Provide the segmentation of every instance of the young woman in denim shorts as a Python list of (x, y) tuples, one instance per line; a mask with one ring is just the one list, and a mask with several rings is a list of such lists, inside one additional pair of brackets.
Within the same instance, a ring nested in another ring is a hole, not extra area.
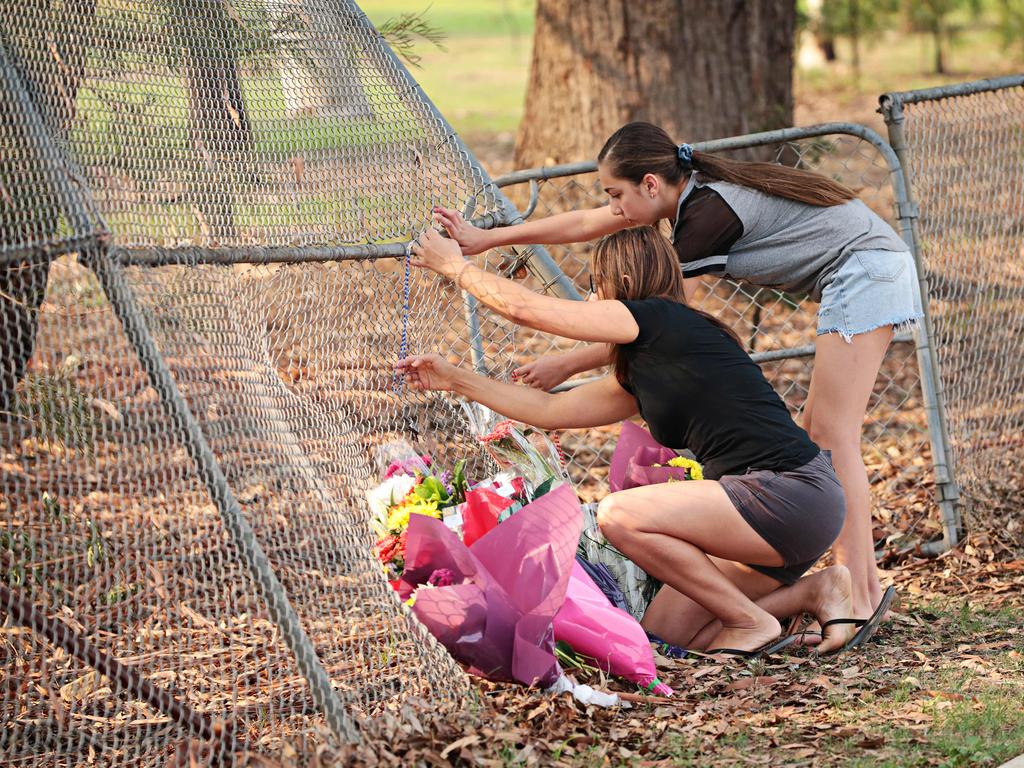
[(672, 245), (652, 227), (629, 228), (601, 239), (593, 254), (592, 275), (596, 285), (595, 301), (579, 302), (544, 296), (465, 261), (458, 244), (429, 229), (414, 246), (412, 263), (449, 277), (491, 309), (522, 325), (574, 339), (609, 344), (616, 372), (597, 381), (559, 394), (495, 380), (458, 368), (437, 355), (417, 355), (398, 363), (411, 387), (455, 391), (504, 415), (549, 429), (590, 427), (614, 423), (639, 413), (662, 444), (692, 450), (704, 467), (705, 480), (643, 486), (610, 494), (599, 504), (598, 521), (607, 539), (664, 585), (644, 619), (645, 628), (673, 644), (701, 650), (730, 649), (738, 653), (763, 652), (793, 638), (781, 638), (780, 618), (806, 611), (826, 623), (822, 649), (839, 649), (853, 632), (850, 574), (840, 565), (800, 577), (827, 550), (842, 528), (845, 512), (844, 494), (828, 457), (792, 419), (785, 405), (731, 330), (716, 319), (687, 305), (683, 277)]
[[(878, 608), (883, 596), (874, 559), (869, 485), (861, 451), (863, 417), (883, 358), (896, 329), (910, 326), (923, 316), (915, 265), (904, 241), (848, 188), (816, 173), (770, 164), (731, 161), (678, 145), (661, 129), (648, 123), (629, 123), (611, 135), (599, 154), (599, 178), (611, 202), (602, 208), (570, 212), (509, 227), (481, 230), (467, 224), (455, 210), (435, 209), (435, 215), (468, 256), (501, 245), (581, 242), (639, 224), (654, 224), (665, 218), (672, 223), (672, 240), (691, 296), (700, 275), (709, 274), (748, 282), (752, 285), (807, 295), (819, 304), (815, 361), (802, 424), (816, 444), (829, 449), (847, 499), (846, 523), (832, 550), (836, 563), (847, 566), (853, 579), (853, 615), (865, 619)], [(607, 349), (597, 345), (561, 355), (544, 357), (515, 371), (523, 382), (547, 390), (574, 374), (608, 363)]]

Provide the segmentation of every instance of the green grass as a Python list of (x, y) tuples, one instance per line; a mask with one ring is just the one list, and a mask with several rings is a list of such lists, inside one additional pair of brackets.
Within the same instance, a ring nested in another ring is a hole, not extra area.
[[(664, 752), (657, 757), (679, 766), (705, 766), (711, 753), (719, 765), (745, 764), (749, 758), (772, 753), (782, 765), (787, 755), (778, 745), (806, 745), (815, 752), (794, 764), (867, 767), (942, 766), (996, 766), (1024, 752), (1024, 712), (1020, 704), (1020, 688), (1016, 686), (996, 687), (970, 695), (973, 677), (962, 674), (959, 679), (942, 674), (945, 691), (963, 690), (968, 695), (962, 700), (936, 699), (919, 703), (922, 714), (932, 718), (928, 729), (914, 729), (891, 724), (885, 714), (892, 709), (902, 709), (923, 696), (916, 686), (903, 685), (861, 707), (832, 706), (828, 715), (835, 728), (854, 727), (857, 732), (852, 736), (830, 736), (826, 730), (816, 742), (808, 741), (806, 728), (781, 728), (768, 739), (753, 732), (739, 732), (723, 735), (714, 742), (713, 752), (699, 739), (670, 734), (666, 738)], [(939, 681), (929, 679), (927, 683), (935, 685)]]
[(965, 29), (945, 49), (946, 75), (933, 74), (934, 45), (929, 35), (889, 30), (861, 44), (861, 78), (857, 80), (851, 66), (852, 49), (849, 41), (841, 40), (837, 43), (839, 66), (801, 69), (797, 70), (797, 85), (811, 90), (850, 93), (858, 91), (876, 94), (892, 91), (904, 91), (1019, 72), (1024, 61), (1019, 51), (1004, 51), (997, 30), (980, 20), (974, 27)]
[[(917, 621), (888, 626), (865, 650), (791, 666), (781, 663), (722, 672), (723, 681), (697, 694), (677, 686), (677, 695), (690, 697), (686, 704), (660, 710), (640, 707), (625, 715), (607, 717), (609, 725), (593, 732), (597, 743), (587, 749), (563, 732), (552, 746), (552, 756), (574, 766), (651, 764), (668, 766), (741, 765), (883, 766), (894, 768), (917, 766), (996, 766), (1024, 752), (1024, 635), (1021, 631), (1019, 600), (994, 600), (980, 589), (977, 598), (942, 597), (918, 604), (911, 600), (899, 610)], [(733, 692), (723, 684), (757, 674), (774, 677), (773, 688), (758, 694), (749, 689)], [(815, 681), (826, 680), (824, 691)]]
[[(963, 599), (950, 598), (943, 600), (926, 603), (921, 609), (921, 616), (930, 621), (937, 622), (944, 632), (953, 637), (975, 636), (989, 632), (1014, 629), (1021, 626), (1021, 617), (1019, 611), (1011, 606), (1006, 606), (996, 609), (980, 609)], [(1016, 646), (1018, 651), (1024, 651), (1024, 635), (1017, 635)]]
[(972, 694), (971, 689), (978, 686), (972, 675), (946, 672), (926, 681), (940, 691), (964, 691), (965, 699), (956, 701), (940, 698), (922, 701), (919, 706), (923, 714), (933, 718), (927, 731), (890, 725), (884, 715), (890, 708), (907, 706), (915, 697), (922, 698), (916, 687), (899, 686), (900, 696), (879, 697), (868, 706), (835, 710), (834, 722), (863, 725), (870, 738), (861, 734), (847, 738), (826, 738), (820, 745), (820, 751), (831, 758), (824, 762), (856, 766), (915, 766), (919, 765), (970, 766), (998, 765), (1024, 751), (1024, 712), (1020, 705), (1020, 689), (1015, 686), (1002, 689), (996, 687)]
[(488, 0), (478, 3), (444, 0), (420, 5), (392, 0), (374, 0), (361, 5), (373, 23), (378, 24), (403, 13), (425, 10), (424, 16), (428, 23), (448, 36), (444, 52), (427, 43), (418, 46), (417, 54), (422, 56), (421, 66), (412, 69), (413, 75), (445, 116), (460, 133), (498, 133), (515, 131), (521, 118), (531, 55), (534, 3), (530, 0)]

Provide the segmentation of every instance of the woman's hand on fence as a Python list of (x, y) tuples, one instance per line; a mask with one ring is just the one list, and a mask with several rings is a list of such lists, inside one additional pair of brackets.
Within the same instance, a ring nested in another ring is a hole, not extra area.
[(570, 374), (565, 368), (563, 355), (546, 355), (513, 370), (512, 377), (521, 383), (544, 391), (548, 391), (565, 381)]
[(396, 368), (404, 377), (405, 382), (414, 389), (425, 391), (453, 391), (455, 386), (455, 378), (461, 369), (446, 360), (438, 354), (425, 354), (410, 356), (398, 361)]
[(470, 256), (478, 254), (488, 249), (485, 231), (465, 221), (461, 213), (453, 209), (448, 209), (441, 207), (434, 207), (433, 212), (435, 221), (443, 226), (451, 239), (458, 243), (464, 256)]
[(411, 244), (410, 248), (412, 256), (410, 262), (414, 266), (427, 268), (449, 279), (455, 280), (463, 267), (468, 263), (463, 256), (458, 243), (453, 240), (445, 238), (433, 228), (428, 228), (415, 240)]

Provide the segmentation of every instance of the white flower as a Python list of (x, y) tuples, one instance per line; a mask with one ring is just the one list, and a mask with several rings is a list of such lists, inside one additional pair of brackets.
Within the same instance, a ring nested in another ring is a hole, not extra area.
[(405, 498), (416, 484), (416, 477), (408, 475), (399, 474), (385, 480), (375, 488), (367, 493), (367, 502), (374, 518), (380, 520), (386, 520), (390, 507)]

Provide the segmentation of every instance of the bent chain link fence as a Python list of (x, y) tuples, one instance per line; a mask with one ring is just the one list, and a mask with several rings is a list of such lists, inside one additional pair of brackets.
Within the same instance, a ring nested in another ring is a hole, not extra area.
[(994, 532), (1017, 549), (1021, 546), (1020, 492), (1024, 447), (1024, 324), (1020, 308), (1024, 290), (1024, 74), (1003, 78), (882, 96), (881, 105), (889, 130), (890, 143), (899, 156), (907, 183), (920, 210), (915, 234), (927, 281), (932, 331), (957, 479), (962, 488), (962, 505), (972, 525)]
[(486, 348), (468, 341), (464, 300), (443, 281), (407, 270), (404, 242), (428, 225), (432, 204), (465, 208), (490, 224), (511, 215), (499, 193), (355, 4), (320, 0), (32, 0), (0, 0), (0, 459), (4, 465), (0, 503), (0, 762), (55, 765), (187, 763), (202, 750), (220, 749), (224, 763), (243, 762), (245, 750), (273, 756), (312, 755), (331, 741), (353, 739), (355, 725), (423, 698), (431, 709), (472, 718), (475, 693), (465, 674), (399, 603), (374, 559), (363, 494), (380, 477), (374, 451), (396, 438), (409, 438), (446, 466), (466, 455), (477, 477), (489, 470), (458, 404), (444, 396), (411, 394), (393, 374), (393, 363), (405, 350), (450, 350), (489, 369), (507, 368), (513, 337), (504, 323), (475, 319)]
[[(931, 438), (929, 424), (912, 333), (899, 331), (887, 355), (871, 395), (863, 432), (863, 452), (871, 483), (876, 542), (890, 552), (914, 546), (943, 534), (943, 521), (934, 502), (934, 467)], [(806, 400), (812, 368), (817, 306), (800, 297), (720, 279), (703, 283), (698, 305), (733, 325), (797, 420)], [(707, 143), (702, 148), (710, 151), (766, 145), (776, 161), (821, 172), (858, 190), (863, 200), (902, 232), (906, 221), (896, 221), (897, 197), (892, 169), (899, 166), (884, 139), (865, 128), (845, 123), (802, 129), (794, 129)], [(594, 162), (585, 162), (571, 165), (519, 171), (496, 180), (525, 211), (538, 216), (604, 204), (607, 200), (597, 181)], [(567, 433), (560, 440), (581, 495), (595, 499), (607, 492), (607, 472), (617, 430), (600, 429)], [(584, 290), (588, 283), (588, 265), (592, 244), (550, 248), (557, 263)], [(538, 333), (524, 332), (517, 338), (516, 353), (522, 363), (544, 353), (571, 349), (576, 344)]]

